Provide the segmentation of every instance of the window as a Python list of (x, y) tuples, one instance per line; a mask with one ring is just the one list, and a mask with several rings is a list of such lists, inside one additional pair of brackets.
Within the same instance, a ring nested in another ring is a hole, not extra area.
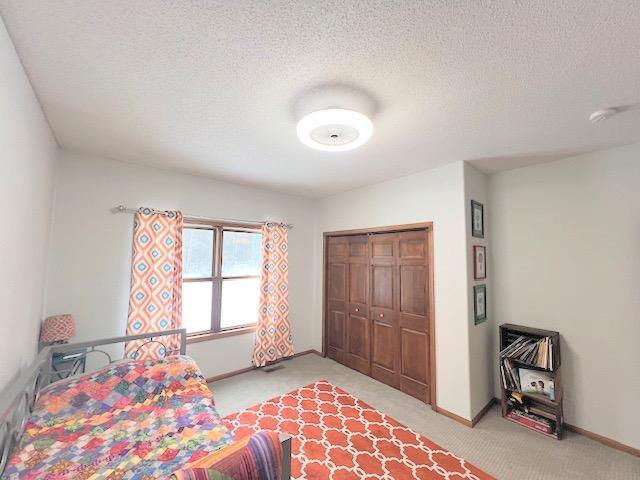
[(232, 331), (255, 324), (258, 316), (260, 279), (260, 271), (262, 260), (262, 235), (259, 230), (241, 227), (228, 227), (210, 224), (190, 224), (187, 218), (183, 232), (183, 324), (189, 335), (199, 335)]

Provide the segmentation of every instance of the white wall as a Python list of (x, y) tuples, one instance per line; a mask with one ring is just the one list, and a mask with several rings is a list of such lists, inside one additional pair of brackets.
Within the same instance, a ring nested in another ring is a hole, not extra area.
[[(492, 272), (487, 270), (487, 278), (483, 280), (474, 280), (474, 269), (473, 246), (477, 245), (486, 247), (487, 255), (491, 255), (491, 246), (489, 242), (489, 228), (491, 213), (488, 203), (488, 181), (487, 176), (465, 162), (464, 171), (466, 223), (465, 222), (467, 245), (466, 251), (467, 257), (469, 340), (470, 375), (471, 413), (473, 417), (478, 414), (494, 396), (493, 375), (493, 368), (497, 345), (495, 341), (495, 332), (491, 304), (489, 300), (492, 287)], [(487, 320), (477, 325), (474, 324), (474, 297), (473, 286), (482, 284), (486, 285), (488, 297), (487, 306)], [(471, 220), (471, 199), (484, 204), (484, 238), (477, 238), (472, 236)]]
[[(468, 419), (472, 418), (469, 387), (468, 298), (465, 216), (464, 163), (458, 162), (449, 165), (340, 194), (321, 200), (321, 232), (433, 221), (436, 333), (436, 393), (438, 406)], [(317, 310), (315, 339), (321, 339), (321, 321)], [(319, 280), (323, 271), (317, 267)], [(321, 297), (321, 289), (317, 288), (318, 296)]]
[(36, 350), (42, 312), (45, 259), (48, 240), (53, 190), (53, 171), (57, 145), (3, 23), (0, 18), (0, 149), (1, 168), (0, 181), (0, 203), (3, 207), (3, 228), (0, 237), (0, 264), (2, 268), (2, 279), (0, 283), (0, 331), (4, 332), (0, 337), (0, 389), (6, 385), (17, 373), (20, 368), (32, 360)]
[[(128, 306), (133, 220), (132, 214), (111, 214), (112, 207), (121, 204), (131, 207), (146, 206), (161, 209), (179, 209), (191, 215), (216, 218), (232, 218), (252, 220), (271, 219), (296, 224), (289, 237), (289, 259), (290, 311), (295, 351), (309, 350), (313, 344), (311, 317), (314, 275), (312, 258), (316, 250), (314, 202), (310, 200), (121, 162), (62, 152), (57, 172), (55, 209), (49, 270), (47, 313), (71, 312), (76, 316), (78, 327), (77, 341), (124, 335)], [(207, 377), (251, 366), (253, 333), (188, 345), (188, 354), (194, 357)]]
[(0, 154), (2, 169), (0, 176), (0, 203), (3, 207), (2, 232), (0, 236), (0, 264), (2, 268), (2, 276), (0, 280), (0, 329), (4, 334), (0, 336), (0, 390), (16, 375), (20, 368), (30, 363), (36, 351), (42, 316), (46, 255), (51, 219), (51, 205), (53, 193), (53, 171), (57, 145), (3, 23), (0, 21), (0, 133)]
[(640, 143), (498, 174), (490, 178), (490, 197), (492, 253), (489, 274), (493, 277), (492, 302), (496, 325), (509, 322), (560, 331), (562, 340), (562, 371), (565, 394), (564, 410), (566, 422), (640, 449), (640, 418), (636, 409), (640, 392)]

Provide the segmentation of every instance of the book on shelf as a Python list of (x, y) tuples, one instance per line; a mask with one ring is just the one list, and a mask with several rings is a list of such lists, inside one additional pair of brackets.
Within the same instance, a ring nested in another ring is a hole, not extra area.
[(548, 397), (551, 400), (555, 400), (555, 392), (554, 379), (552, 374), (542, 371), (523, 368), (519, 368), (518, 373), (520, 381), (520, 391), (523, 393), (529, 393), (536, 394)]

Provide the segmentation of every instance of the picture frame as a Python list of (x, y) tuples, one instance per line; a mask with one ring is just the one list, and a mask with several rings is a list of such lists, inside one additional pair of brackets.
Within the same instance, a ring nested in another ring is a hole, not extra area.
[(484, 238), (484, 209), (483, 204), (474, 200), (471, 200), (471, 216), (472, 236), (476, 238)]
[(475, 285), (473, 289), (474, 295), (474, 324), (477, 325), (487, 320), (487, 313), (486, 308), (487, 304), (486, 295), (486, 287), (485, 283), (480, 285)]
[(484, 246), (475, 245), (473, 248), (474, 274), (474, 280), (481, 280), (486, 279), (486, 247)]

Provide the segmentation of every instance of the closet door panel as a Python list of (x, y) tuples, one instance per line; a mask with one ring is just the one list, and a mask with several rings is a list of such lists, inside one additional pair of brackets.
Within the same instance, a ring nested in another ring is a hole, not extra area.
[(394, 306), (394, 267), (391, 265), (374, 265), (371, 266), (371, 278), (372, 282), (371, 295), (371, 304), (372, 308), (376, 308), (393, 310)]
[(399, 257), (405, 260), (416, 260), (421, 261), (426, 258), (427, 251), (426, 236), (425, 231), (419, 230), (421, 231), (409, 232), (404, 232), (400, 233), (399, 244)]
[(413, 331), (409, 329), (401, 329), (401, 354), (402, 360), (400, 384), (401, 390), (423, 401), (427, 401), (429, 397), (429, 392), (427, 383), (428, 361), (428, 354), (427, 349), (428, 341), (426, 333)]
[(344, 313), (337, 311), (333, 311), (330, 319), (329, 336), (329, 345), (335, 348), (340, 350), (344, 349), (344, 344), (345, 334), (344, 327), (345, 329), (346, 319)]
[(394, 345), (395, 339), (394, 330), (392, 326), (382, 323), (374, 321), (373, 324), (373, 352), (372, 354), (374, 362), (379, 366), (393, 371), (395, 366), (394, 357)]
[(345, 329), (346, 322), (345, 313), (334, 310), (330, 312), (328, 329), (329, 331), (328, 339), (329, 357), (334, 359), (342, 363), (344, 362), (344, 351)]
[(349, 257), (350, 261), (358, 262), (357, 258), (362, 260), (365, 264), (368, 260), (369, 255), (368, 250), (368, 239), (366, 235), (356, 235), (348, 237), (348, 247)]
[(346, 363), (348, 366), (366, 374), (370, 373), (370, 323), (369, 319), (351, 314), (348, 317), (348, 327), (347, 336), (348, 340), (347, 351), (347, 359)]
[(347, 306), (348, 245), (345, 238), (337, 237), (328, 238), (327, 251), (327, 283), (326, 287), (327, 295), (327, 356), (341, 363), (346, 363), (346, 350)]
[(400, 318), (400, 327), (408, 328), (421, 331), (426, 331), (427, 327), (427, 291), (426, 291), (428, 271), (425, 265), (401, 265), (399, 267), (400, 289), (400, 306), (399, 310)]
[(369, 241), (371, 256), (371, 260), (372, 264), (389, 264), (393, 265), (397, 256), (397, 233), (391, 233), (389, 234), (371, 234), (369, 237)]
[(394, 234), (373, 234), (371, 244), (371, 257), (378, 263), (386, 259), (393, 263), (394, 253)]
[(349, 304), (359, 307), (367, 307), (369, 302), (368, 281), (368, 265), (363, 263), (350, 263), (349, 282)]
[(428, 239), (426, 231), (416, 231), (399, 233), (399, 249), (398, 266), (400, 286), (399, 303), (400, 369), (400, 390), (427, 402), (429, 398), (429, 387), (428, 374), (429, 370), (428, 305)]
[(397, 249), (397, 234), (374, 234), (370, 235), (371, 267), (370, 311), (373, 324), (372, 331), (372, 348), (371, 371), (372, 377), (380, 381), (397, 388), (399, 384), (398, 368), (399, 364), (398, 351), (397, 313), (397, 269), (396, 265)]
[(329, 237), (328, 241), (327, 250), (327, 255), (329, 263), (336, 262), (344, 262), (348, 256), (348, 245), (346, 237)]
[(371, 264), (371, 300), (370, 304), (372, 312), (372, 318), (377, 321), (382, 321), (391, 322), (395, 316), (397, 300), (396, 260), (397, 252), (397, 234), (374, 234), (370, 236)]
[(329, 301), (345, 303), (346, 299), (347, 263), (335, 263), (328, 266), (328, 293)]
[(407, 314), (426, 316), (426, 285), (427, 275), (426, 266), (422, 265), (400, 265), (400, 311)]
[(402, 365), (401, 374), (406, 377), (413, 379), (418, 382), (422, 383), (426, 383), (427, 365), (427, 360), (425, 344), (426, 334), (403, 328), (401, 336), (402, 356)]
[(341, 363), (345, 363), (345, 355), (346, 323), (347, 313), (346, 300), (347, 264), (339, 264), (337, 263), (328, 265), (328, 339), (327, 344), (329, 357)]
[(394, 326), (380, 322), (373, 320), (372, 343), (371, 376), (377, 380), (394, 387), (398, 389), (398, 376), (396, 370), (396, 335)]
[(369, 255), (368, 239), (366, 235), (348, 237), (348, 283), (349, 295), (348, 308), (346, 365), (367, 374), (370, 372), (370, 338), (371, 332), (369, 314), (369, 271), (368, 267)]
[(368, 239), (366, 235), (354, 236), (348, 238), (348, 250), (349, 254), (348, 258), (349, 270), (349, 305), (354, 313), (359, 313), (359, 316), (368, 317), (369, 295), (369, 250)]

